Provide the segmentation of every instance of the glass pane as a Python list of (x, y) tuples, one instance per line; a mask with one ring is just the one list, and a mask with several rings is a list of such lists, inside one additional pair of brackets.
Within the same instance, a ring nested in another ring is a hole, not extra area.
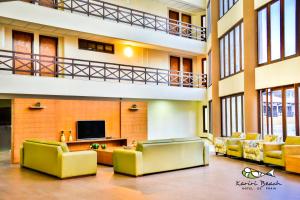
[(237, 131), (242, 132), (242, 126), (243, 122), (242, 118), (243, 120), (242, 113), (243, 113), (242, 110), (242, 100), (241, 96), (237, 96), (237, 111), (238, 115), (237, 122), (238, 128), (237, 126)]
[(224, 49), (225, 47), (224, 51), (225, 63), (224, 62), (225, 66), (225, 76), (229, 76), (229, 59), (228, 61), (229, 57), (229, 51), (228, 53), (229, 44), (229, 38), (227, 34), (225, 37), (225, 42)]
[(237, 26), (235, 29), (235, 49), (236, 63), (235, 61), (236, 72), (239, 72), (240, 70), (240, 26)]
[(220, 42), (220, 66), (221, 78), (225, 77), (224, 76), (224, 45), (223, 41), (225, 40), (221, 39)]
[(280, 58), (281, 57), (280, 39), (280, 1), (276, 1), (278, 2), (272, 4), (270, 8), (270, 24), (271, 44), (271, 60), (275, 60)]
[(230, 34), (230, 74), (234, 74), (234, 66), (235, 68), (234, 63), (234, 31), (231, 31)]
[(275, 90), (277, 91), (272, 91), (272, 110), (273, 128), (273, 135), (276, 135), (282, 138), (283, 137), (283, 133), (282, 116), (282, 91), (280, 90)]
[(204, 126), (203, 128), (206, 132), (208, 129), (208, 111), (207, 107), (204, 107)]
[(231, 124), (230, 109), (231, 109), (230, 106), (230, 98), (227, 98), (226, 100), (227, 108), (226, 112), (227, 118), (227, 136), (231, 136)]
[(223, 3), (224, 7), (224, 15), (228, 10), (228, 0), (224, 0), (224, 5)]
[(265, 8), (258, 12), (258, 62), (259, 64), (267, 62), (267, 9)]
[(292, 88), (286, 90), (286, 120), (287, 132), (287, 136), (294, 136), (296, 135), (295, 124), (295, 102), (294, 89)]
[(294, 55), (296, 52), (296, 0), (285, 0), (284, 7), (284, 30), (285, 34), (284, 35), (284, 40), (285, 56), (287, 56)]
[(233, 5), (233, 0), (229, 0), (229, 7), (230, 9)]
[(224, 136), (228, 135), (226, 133), (226, 101), (224, 100), (227, 100), (223, 98), (222, 101), (222, 135)]
[(262, 123), (263, 133), (264, 135), (268, 134), (267, 127), (267, 105), (266, 107), (267, 103), (267, 94), (265, 90), (262, 94)]
[(231, 97), (231, 106), (232, 120), (232, 124), (231, 122), (232, 126), (232, 132), (236, 132), (237, 131), (236, 122), (236, 97)]
[(242, 22), (241, 27), (241, 39), (242, 43), (241, 46), (242, 50), (241, 48), (242, 54), (241, 52), (242, 56), (242, 65), (241, 63), (242, 66), (241, 67), (243, 71), (244, 67), (244, 26)]
[(219, 7), (220, 17), (224, 16), (223, 15), (223, 0), (219, 0), (219, 5), (220, 3)]
[(268, 132), (269, 134), (273, 131), (271, 130), (272, 128), (272, 123), (271, 125), (272, 121), (272, 117), (271, 106), (271, 91), (272, 90), (268, 89), (268, 101), (267, 112), (268, 118), (267, 118), (269, 126), (268, 124)]

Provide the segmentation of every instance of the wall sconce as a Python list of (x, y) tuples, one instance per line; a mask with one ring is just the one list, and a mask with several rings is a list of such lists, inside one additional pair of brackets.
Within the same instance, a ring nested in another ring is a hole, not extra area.
[(133, 55), (133, 51), (132, 47), (129, 47), (129, 46), (125, 48), (124, 51), (124, 55), (127, 57), (132, 57)]
[(136, 111), (140, 109), (141, 108), (138, 108), (136, 104), (134, 104), (128, 109), (131, 111)]

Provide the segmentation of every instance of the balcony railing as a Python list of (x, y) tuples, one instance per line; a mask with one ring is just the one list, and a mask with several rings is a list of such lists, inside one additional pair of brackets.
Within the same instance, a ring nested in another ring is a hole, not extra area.
[(61, 78), (86, 80), (105, 81), (128, 83), (174, 86), (181, 87), (193, 87), (197, 88), (206, 87), (206, 74), (199, 74), (188, 72), (175, 71), (164, 69), (152, 68), (126, 65), (111, 63), (77, 59), (59, 57), (55, 57), (36, 54), (32, 54), (10, 51), (4, 50), (0, 50), (0, 74), (18, 74), (34, 76), (41, 76)]
[(202, 41), (206, 41), (206, 28), (197, 26), (187, 23), (155, 15), (141, 11), (97, 0), (20, 0), (27, 2), (57, 9), (84, 14), (88, 16), (92, 16), (100, 18), (104, 20), (110, 20), (131, 25), (132, 26), (138, 26), (147, 29), (152, 29), (156, 31), (165, 32), (165, 33), (183, 37)]

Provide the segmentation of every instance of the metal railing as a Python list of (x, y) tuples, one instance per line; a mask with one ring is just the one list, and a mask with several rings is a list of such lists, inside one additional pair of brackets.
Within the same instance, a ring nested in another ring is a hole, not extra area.
[(172, 70), (135, 66), (112, 63), (78, 59), (59, 57), (45, 56), (47, 55), (32, 54), (10, 51), (4, 50), (0, 50), (0, 75), (6, 72), (14, 74), (19, 74), (35, 76), (42, 76), (73, 79), (90, 80), (110, 81), (119, 82), (136, 83), (158, 85), (162, 85), (182, 87), (196, 87), (194, 88), (206, 87), (206, 81), (207, 77), (206, 74), (198, 74), (190, 72), (172, 71)]
[[(137, 10), (121, 6), (98, 0), (20, 0), (27, 2), (57, 9), (84, 14), (88, 16), (92, 16), (115, 21), (119, 23), (125, 23), (134, 26), (138, 26), (143, 28), (152, 29), (156, 31), (165, 32), (165, 33), (183, 37), (202, 41), (206, 41), (206, 28), (197, 26), (187, 23), (179, 21)], [(106, 28), (104, 27), (98, 27), (101, 28)]]

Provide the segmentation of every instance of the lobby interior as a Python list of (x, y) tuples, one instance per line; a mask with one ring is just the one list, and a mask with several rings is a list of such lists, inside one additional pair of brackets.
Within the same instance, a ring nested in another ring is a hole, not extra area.
[(0, 200), (21, 199), (171, 199), (300, 199), (300, 78), (300, 2), (296, 0), (157, 0), (150, 1), (141, 0), (18, 0), (0, 2), (0, 187)]

